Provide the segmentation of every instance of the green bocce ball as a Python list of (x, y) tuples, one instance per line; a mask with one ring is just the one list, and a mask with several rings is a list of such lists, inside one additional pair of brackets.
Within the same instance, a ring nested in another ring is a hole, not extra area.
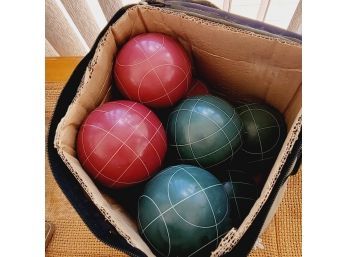
[(241, 150), (236, 159), (239, 163), (261, 165), (265, 166), (274, 161), (278, 154), (286, 137), (286, 127), (284, 119), (280, 112), (268, 105), (259, 103), (245, 103), (235, 107), (244, 125), (243, 138), (243, 145)]
[(229, 200), (223, 186), (216, 177), (207, 171), (197, 167), (189, 165), (178, 165), (169, 167), (162, 171), (149, 181), (145, 187), (143, 195), (141, 195), (138, 201), (138, 226), (143, 237), (147, 241), (154, 251), (163, 256), (199, 256), (217, 247), (220, 238), (227, 233), (231, 227), (231, 223), (229, 211)]
[(259, 196), (258, 188), (256, 184), (250, 175), (246, 172), (242, 170), (227, 170), (226, 178), (222, 180), (225, 189), (228, 195), (230, 202), (230, 215), (233, 227), (238, 227), (242, 223), (244, 219), (249, 213), (255, 202)]
[(236, 154), (242, 145), (242, 137), (241, 133), (243, 126), (242, 122), (237, 113), (234, 107), (224, 100), (215, 96), (209, 95), (205, 95), (188, 98), (182, 101), (171, 113), (168, 120), (167, 128), (167, 132), (171, 146), (176, 148), (180, 161), (187, 162), (204, 168), (208, 168), (224, 162)]

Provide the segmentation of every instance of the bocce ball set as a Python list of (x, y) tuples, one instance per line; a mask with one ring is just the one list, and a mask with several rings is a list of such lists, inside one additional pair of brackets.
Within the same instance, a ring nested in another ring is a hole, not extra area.
[[(210, 93), (209, 86), (197, 76), (192, 78), (192, 64), (185, 50), (176, 39), (164, 34), (156, 33), (144, 33), (132, 38), (122, 46), (114, 60), (113, 75), (116, 86), (125, 99), (106, 102), (91, 112), (80, 126), (77, 137), (77, 155), (82, 166), (90, 176), (98, 185), (118, 190), (145, 184), (144, 190), (138, 198), (138, 227), (141, 234), (155, 252), (162, 256), (201, 256), (218, 245), (220, 239), (233, 227), (238, 227), (247, 215), (257, 199), (274, 161), (285, 139), (286, 127), (282, 115), (273, 108), (263, 103), (251, 102), (231, 103)], [(175, 165), (167, 166), (166, 155), (168, 148), (175, 152)], [(155, 114), (164, 107), (169, 110), (165, 124)]]

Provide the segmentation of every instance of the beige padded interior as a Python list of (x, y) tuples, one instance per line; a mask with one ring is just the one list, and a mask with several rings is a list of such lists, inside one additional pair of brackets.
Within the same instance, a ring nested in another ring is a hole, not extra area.
[(76, 156), (75, 147), (76, 136), (80, 125), (86, 116), (94, 109), (108, 99), (111, 85), (113, 61), (118, 49), (129, 39), (138, 34), (146, 32), (160, 32), (168, 34), (176, 38), (184, 47), (191, 58), (195, 68), (193, 73), (207, 81), (215, 93), (231, 101), (235, 99), (255, 99), (267, 102), (283, 113), (285, 117), (289, 133), (260, 197), (240, 227), (232, 229), (223, 239), (212, 255), (217, 256), (232, 249), (249, 226), (267, 198), (282, 166), (298, 135), (301, 124), (301, 83), (302, 79), (301, 48), (299, 44), (284, 40), (269, 37), (211, 22), (173, 11), (147, 6), (138, 5), (128, 10), (106, 33), (99, 44), (95, 54), (88, 67), (82, 80), (77, 94), (64, 117), (56, 130), (55, 146), (63, 160), (99, 209), (117, 230), (132, 245), (138, 248), (150, 256), (154, 255), (138, 233), (136, 223), (115, 200), (101, 192), (82, 168)]

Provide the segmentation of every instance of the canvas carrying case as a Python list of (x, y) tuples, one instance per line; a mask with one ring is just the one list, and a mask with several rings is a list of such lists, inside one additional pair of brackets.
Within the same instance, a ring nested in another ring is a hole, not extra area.
[(79, 126), (87, 115), (98, 106), (117, 94), (112, 75), (112, 70), (114, 57), (120, 47), (133, 36), (146, 32), (159, 32), (168, 34), (176, 38), (183, 46), (193, 62), (193, 73), (201, 77), (211, 85), (212, 92), (230, 101), (238, 99), (258, 99), (275, 107), (284, 115), (287, 126), (288, 135), (276, 160), (259, 198), (254, 205), (249, 214), (238, 228), (232, 228), (221, 240), (218, 247), (212, 252), (210, 256), (247, 256), (259, 236), (270, 222), (284, 194), (289, 176), (296, 173), (301, 162), (302, 146), (302, 125), (301, 102), (302, 77), (301, 54), (301, 36), (263, 23), (227, 13), (209, 6), (204, 6), (191, 1), (147, 1), (139, 4), (121, 8), (113, 17), (100, 34), (91, 50), (76, 67), (61, 93), (51, 120), (47, 142), (47, 150), (52, 172), (58, 184), (77, 212), (88, 227), (102, 242), (131, 256), (156, 256), (138, 233), (136, 222), (127, 211), (120, 198), (113, 197), (105, 190), (98, 188), (82, 168), (76, 156), (75, 143)]

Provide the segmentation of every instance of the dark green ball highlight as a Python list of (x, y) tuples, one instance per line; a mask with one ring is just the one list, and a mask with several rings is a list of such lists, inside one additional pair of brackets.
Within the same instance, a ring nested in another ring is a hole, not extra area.
[(167, 128), (167, 132), (171, 146), (176, 148), (179, 157), (181, 161), (193, 164), (205, 168), (209, 168), (227, 160), (237, 153), (242, 145), (242, 137), (241, 133), (243, 125), (234, 107), (224, 100), (220, 98), (210, 95), (205, 95), (188, 98), (182, 101), (171, 113), (168, 120)]
[(237, 158), (240, 162), (248, 163), (263, 162), (269, 160), (275, 160), (279, 152), (286, 137), (286, 127), (284, 119), (281, 113), (275, 109), (267, 105), (259, 103), (245, 103), (235, 108), (237, 111), (244, 125), (243, 140), (243, 146)]
[(227, 175), (224, 183), (223, 184), (226, 191), (228, 195), (230, 203), (230, 215), (233, 227), (238, 227), (249, 213), (255, 202), (259, 196), (258, 188), (256, 184), (250, 175), (246, 172), (242, 170), (227, 170)]
[(143, 237), (158, 254), (164, 256), (202, 256), (202, 253), (213, 249), (217, 246), (220, 238), (231, 228), (231, 224), (229, 210), (229, 200), (223, 186), (215, 176), (208, 172), (200, 168), (189, 165), (177, 165), (165, 169), (148, 182), (144, 190), (144, 194), (140, 196), (138, 203), (138, 226)]

